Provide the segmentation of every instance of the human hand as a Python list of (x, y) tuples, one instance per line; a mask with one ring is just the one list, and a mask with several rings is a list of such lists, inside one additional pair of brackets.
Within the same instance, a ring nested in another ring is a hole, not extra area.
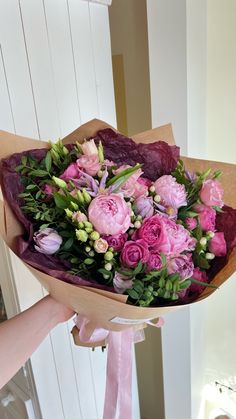
[(47, 299), (47, 304), (50, 305), (50, 308), (52, 319), (56, 324), (64, 322), (70, 319), (75, 313), (73, 310), (63, 304), (59, 302), (49, 295), (48, 296), (44, 298)]

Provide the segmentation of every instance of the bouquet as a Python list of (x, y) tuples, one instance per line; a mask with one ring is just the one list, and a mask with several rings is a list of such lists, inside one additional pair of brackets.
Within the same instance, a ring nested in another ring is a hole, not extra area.
[(157, 307), (194, 302), (205, 288), (216, 288), (211, 279), (227, 264), (228, 257), (236, 245), (236, 210), (224, 205), (223, 188), (220, 182), (221, 170), (188, 171), (179, 156), (179, 148), (162, 141), (156, 141), (150, 144), (138, 144), (109, 128), (101, 130), (92, 138), (66, 145), (60, 140), (55, 144), (49, 143), (47, 148), (30, 150), (14, 154), (2, 161), (2, 185), (6, 200), (25, 229), (25, 234), (17, 238), (17, 252), (21, 259), (37, 269), (69, 283), (100, 289), (127, 295), (129, 304), (144, 307)]

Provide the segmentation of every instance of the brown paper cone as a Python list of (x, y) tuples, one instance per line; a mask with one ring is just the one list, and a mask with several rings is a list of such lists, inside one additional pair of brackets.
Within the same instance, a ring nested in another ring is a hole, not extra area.
[[(98, 325), (109, 330), (121, 330), (136, 325), (140, 325), (147, 320), (157, 318), (168, 313), (181, 308), (183, 305), (165, 307), (143, 308), (125, 304), (127, 296), (117, 294), (93, 288), (78, 286), (66, 283), (37, 270), (27, 264), (28, 268), (54, 298), (70, 307), (78, 313), (89, 318), (94, 325)], [(225, 191), (224, 197), (225, 203), (235, 208), (236, 206), (236, 184), (230, 181), (236, 177), (236, 166), (231, 164), (193, 159), (187, 158), (183, 158), (186, 168), (190, 171), (202, 171), (210, 168), (220, 170), (223, 172), (221, 180)], [(36, 148), (48, 147), (47, 143), (18, 136), (0, 130), (0, 158), (4, 158), (15, 152), (20, 152), (31, 149)], [(14, 241), (16, 237), (22, 233), (22, 229), (6, 202), (0, 201), (0, 231), (2, 236), (10, 248), (15, 251)], [(64, 143), (70, 143), (94, 136), (98, 130), (109, 127), (105, 122), (97, 120), (92, 120), (82, 126), (63, 139)], [(166, 125), (137, 135), (132, 138), (136, 141), (149, 143), (160, 139), (166, 141), (170, 144), (174, 144), (174, 140), (171, 125)], [(213, 279), (212, 283), (218, 287), (231, 276), (236, 269), (236, 248), (231, 254), (227, 264)], [(212, 288), (206, 288), (196, 301), (198, 301), (212, 294), (216, 290)]]

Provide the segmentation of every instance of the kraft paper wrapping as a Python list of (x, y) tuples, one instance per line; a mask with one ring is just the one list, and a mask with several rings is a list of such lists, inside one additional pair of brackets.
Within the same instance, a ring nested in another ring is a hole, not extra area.
[[(27, 267), (40, 282), (55, 299), (63, 303), (81, 315), (87, 317), (91, 322), (90, 326), (91, 330), (98, 326), (102, 327), (109, 330), (118, 331), (132, 326), (139, 327), (148, 320), (157, 318), (175, 310), (180, 309), (184, 305), (162, 307), (142, 308), (126, 304), (127, 296), (114, 293), (94, 288), (83, 287), (66, 283), (31, 267), (30, 265), (26, 264)], [(190, 171), (203, 171), (209, 169), (221, 170), (223, 174), (221, 178), (221, 182), (224, 188), (224, 200), (226, 205), (236, 208), (236, 182), (231, 181), (236, 178), (236, 165), (188, 158), (183, 158), (186, 168)], [(14, 153), (25, 151), (31, 149), (48, 147), (47, 142), (35, 140), (11, 134), (0, 130), (0, 158), (4, 158)], [(15, 252), (15, 240), (22, 232), (22, 227), (1, 195), (0, 196), (0, 232), (3, 238), (12, 251)], [(63, 140), (64, 143), (71, 143), (95, 136), (96, 131), (109, 127), (107, 123), (95, 119), (83, 125), (67, 136)], [(149, 143), (160, 139), (166, 141), (170, 144), (174, 144), (174, 140), (171, 125), (169, 124), (159, 128), (153, 129), (135, 136), (132, 138), (137, 142)], [(236, 248), (230, 255), (227, 265), (214, 277), (212, 283), (218, 287), (224, 283), (236, 270)], [(206, 288), (195, 302), (204, 299), (217, 290), (213, 288)], [(79, 343), (78, 339), (74, 335), (76, 343)]]

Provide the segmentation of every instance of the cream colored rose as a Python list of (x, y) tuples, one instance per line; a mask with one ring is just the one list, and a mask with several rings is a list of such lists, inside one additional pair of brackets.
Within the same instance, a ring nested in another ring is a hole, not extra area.
[(99, 240), (95, 240), (94, 244), (94, 248), (97, 253), (106, 253), (107, 249), (108, 249), (108, 245), (107, 241), (101, 238), (97, 239)]

